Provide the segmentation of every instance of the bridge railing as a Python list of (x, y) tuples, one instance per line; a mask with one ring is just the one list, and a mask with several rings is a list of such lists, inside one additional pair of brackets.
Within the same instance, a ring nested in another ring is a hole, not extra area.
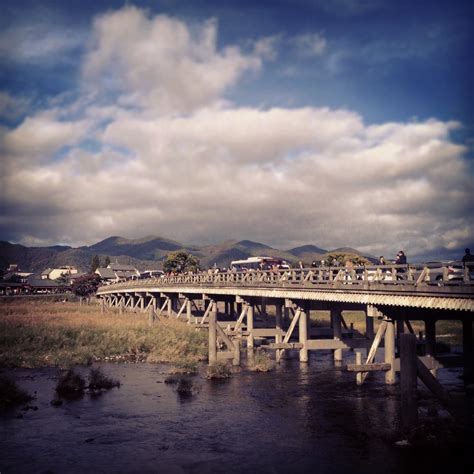
[[(113, 284), (113, 289), (144, 287), (181, 285), (204, 286), (208, 285), (219, 286), (264, 286), (287, 287), (333, 287), (341, 285), (354, 285), (360, 287), (368, 287), (376, 285), (431, 286), (429, 285), (450, 286), (472, 285), (474, 280), (473, 273), (461, 266), (454, 267), (450, 265), (432, 267), (425, 265), (410, 264), (406, 265), (323, 267), (282, 270), (261, 270), (214, 272), (213, 270), (197, 273), (184, 273), (140, 280), (127, 281)], [(105, 285), (98, 289), (109, 289), (111, 285)]]

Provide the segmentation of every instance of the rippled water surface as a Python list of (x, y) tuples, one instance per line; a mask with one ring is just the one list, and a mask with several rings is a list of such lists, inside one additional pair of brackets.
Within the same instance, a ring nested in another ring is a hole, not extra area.
[[(96, 397), (87, 394), (80, 400), (66, 402), (57, 407), (50, 405), (59, 373), (56, 369), (22, 370), (10, 371), (21, 386), (37, 394), (28, 411), (18, 409), (0, 417), (0, 473), (44, 472), (59, 473), (99, 472), (227, 473), (231, 472), (288, 473), (310, 472), (325, 473), (393, 473), (412, 472), (417, 464), (417, 472), (449, 472), (455, 473), (470, 469), (472, 455), (467, 445), (454, 452), (441, 448), (409, 448), (396, 446), (398, 418), (398, 387), (384, 386), (381, 374), (374, 376), (362, 387), (356, 387), (354, 374), (334, 370), (329, 353), (318, 352), (307, 366), (295, 360), (284, 361), (275, 371), (265, 374), (242, 371), (226, 381), (210, 381), (198, 376), (193, 379), (198, 391), (195, 395), (183, 398), (176, 393), (176, 386), (165, 384), (167, 367), (148, 364), (101, 365), (105, 373), (120, 380), (122, 386)], [(457, 373), (446, 371), (444, 376), (448, 383), (458, 384)], [(86, 373), (89, 368), (78, 368)]]

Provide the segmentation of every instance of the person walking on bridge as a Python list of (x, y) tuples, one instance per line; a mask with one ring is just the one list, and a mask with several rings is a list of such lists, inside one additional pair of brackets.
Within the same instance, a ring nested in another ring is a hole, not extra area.
[(404, 252), (405, 251), (400, 250), (397, 255), (397, 257), (395, 263), (397, 265), (406, 265), (407, 263), (407, 258)]
[(465, 269), (466, 267), (470, 269), (474, 267), (474, 255), (472, 255), (469, 248), (466, 248), (465, 250), (465, 254), (462, 259), (463, 265)]
[[(407, 259), (405, 254), (404, 251), (400, 250), (397, 255), (395, 262), (396, 265), (406, 265), (407, 263)], [(396, 270), (397, 274), (400, 274), (405, 273), (406, 270), (403, 268), (397, 268)], [(397, 275), (397, 280), (399, 280), (403, 279), (402, 275)]]

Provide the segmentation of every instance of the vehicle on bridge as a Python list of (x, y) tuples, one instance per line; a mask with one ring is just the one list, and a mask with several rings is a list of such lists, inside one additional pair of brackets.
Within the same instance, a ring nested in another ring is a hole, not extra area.
[(147, 270), (143, 272), (141, 272), (139, 280), (140, 279), (159, 278), (164, 276), (164, 272), (161, 270)]
[[(429, 274), (424, 280), (433, 283), (440, 283), (443, 281), (463, 280), (464, 276), (464, 267), (462, 261), (450, 261), (446, 262), (438, 261), (433, 261), (422, 264), (429, 269)], [(474, 278), (473, 272), (470, 272), (470, 279)]]
[(231, 262), (231, 268), (235, 271), (262, 270), (271, 270), (276, 267), (277, 269), (282, 270), (290, 269), (288, 262), (282, 259), (274, 257), (249, 257), (248, 259), (242, 260), (236, 260)]

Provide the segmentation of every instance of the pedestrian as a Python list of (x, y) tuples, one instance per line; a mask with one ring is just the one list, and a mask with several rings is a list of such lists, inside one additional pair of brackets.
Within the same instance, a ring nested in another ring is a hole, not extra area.
[(397, 255), (397, 257), (395, 263), (397, 265), (406, 265), (407, 263), (407, 259), (405, 254), (404, 251), (400, 250)]
[(379, 265), (386, 265), (386, 262), (384, 256), (380, 256), (379, 259)]
[(474, 267), (474, 255), (472, 255), (469, 248), (466, 248), (465, 250), (465, 254), (462, 259), (463, 265), (465, 267), (470, 268)]
[[(407, 263), (407, 259), (405, 253), (401, 250), (400, 250), (397, 255), (395, 262), (396, 265), (406, 265)], [(404, 274), (406, 270), (403, 268), (398, 268), (396, 269), (397, 275), (397, 280), (402, 280), (403, 278), (402, 276), (397, 274)]]

